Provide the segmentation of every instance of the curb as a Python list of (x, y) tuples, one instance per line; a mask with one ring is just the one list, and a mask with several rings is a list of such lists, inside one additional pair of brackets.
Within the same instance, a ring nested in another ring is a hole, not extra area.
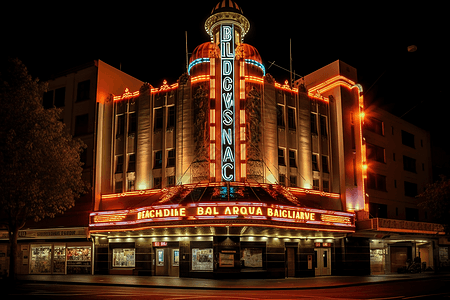
[(221, 287), (211, 286), (193, 286), (161, 285), (156, 285), (152, 284), (144, 285), (121, 283), (95, 282), (66, 281), (56, 280), (47, 280), (25, 279), (19, 279), (17, 283), (37, 283), (69, 285), (79, 285), (102, 286), (136, 287), (143, 288), (156, 288), (179, 289), (193, 289), (216, 290), (310, 290), (325, 289), (340, 288), (360, 286), (368, 285), (381, 284), (392, 282), (399, 282), (429, 279), (438, 278), (444, 276), (444, 274), (440, 275), (432, 275), (428, 277), (413, 277), (394, 279), (389, 279), (377, 281), (349, 283), (331, 285), (315, 286), (301, 286), (281, 287), (271, 286), (261, 287), (241, 287), (225, 286)]

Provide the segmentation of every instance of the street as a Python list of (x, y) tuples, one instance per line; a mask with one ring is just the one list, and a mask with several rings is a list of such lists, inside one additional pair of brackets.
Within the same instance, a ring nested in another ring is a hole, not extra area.
[(179, 289), (157, 288), (126, 287), (110, 286), (76, 285), (33, 283), (23, 284), (9, 294), (8, 299), (16, 299), (23, 296), (34, 299), (131, 299), (179, 300), (188, 299), (435, 299), (450, 298), (450, 277), (439, 278), (372, 284), (357, 286), (336, 288), (272, 290), (223, 290), (201, 289)]

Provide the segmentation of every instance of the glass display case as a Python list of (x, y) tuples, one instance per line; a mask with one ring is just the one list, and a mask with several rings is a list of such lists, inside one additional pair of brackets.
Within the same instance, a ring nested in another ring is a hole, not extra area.
[(135, 267), (135, 249), (133, 248), (126, 248), (124, 249), (120, 248), (116, 248), (118, 249), (113, 249), (113, 267)]

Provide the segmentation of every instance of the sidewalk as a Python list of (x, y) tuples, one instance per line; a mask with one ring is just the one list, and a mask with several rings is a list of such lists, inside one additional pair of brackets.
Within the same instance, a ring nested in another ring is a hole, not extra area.
[(416, 280), (446, 276), (450, 276), (450, 274), (420, 273), (418, 274), (402, 274), (382, 275), (360, 276), (332, 276), (301, 278), (271, 279), (222, 279), (220, 280), (214, 279), (180, 278), (160, 276), (133, 276), (111, 275), (19, 275), (18, 278), (21, 282), (28, 282), (56, 284), (104, 285), (102, 286), (112, 285), (117, 286), (159, 288), (198, 289), (202, 289), (221, 290), (225, 289), (240, 290), (262, 290), (266, 289), (271, 290), (277, 289), (281, 290), (286, 289), (314, 289), (340, 287), (355, 286), (395, 281)]

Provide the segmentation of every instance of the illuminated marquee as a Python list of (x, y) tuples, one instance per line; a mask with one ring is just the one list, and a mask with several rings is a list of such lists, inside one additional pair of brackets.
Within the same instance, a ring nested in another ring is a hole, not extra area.
[(189, 204), (185, 206), (179, 205), (163, 205), (140, 208), (135, 210), (123, 212), (99, 212), (91, 214), (91, 227), (101, 226), (133, 224), (170, 221), (217, 219), (246, 219), (309, 224), (348, 227), (354, 227), (354, 214), (346, 212), (332, 211), (308, 208), (277, 205), (269, 205), (261, 203), (253, 203), (249, 202), (241, 203), (238, 202), (234, 203), (211, 203)]
[(222, 145), (221, 154), (222, 180), (227, 181), (235, 181), (235, 138), (234, 121), (235, 117), (234, 92), (234, 58), (235, 54), (234, 47), (234, 25), (221, 25), (220, 32), (221, 64), (221, 133), (222, 131), (221, 137)]

